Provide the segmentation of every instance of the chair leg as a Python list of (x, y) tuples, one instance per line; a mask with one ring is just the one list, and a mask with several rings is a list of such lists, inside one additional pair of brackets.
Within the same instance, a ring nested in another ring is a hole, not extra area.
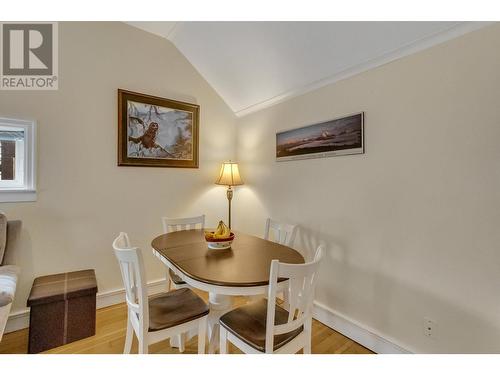
[(142, 336), (143, 337), (138, 337), (139, 344), (138, 349), (139, 354), (148, 354), (148, 342), (146, 337)]
[(205, 317), (201, 319), (200, 319), (199, 323), (198, 332), (198, 354), (205, 354), (205, 342), (206, 338), (207, 318)]
[(179, 347), (178, 348), (180, 353), (183, 353), (185, 350), (185, 340), (186, 336), (185, 333), (180, 333), (182, 334), (177, 335), (178, 343), (179, 343)]
[(130, 319), (128, 317), (127, 322), (127, 326), (125, 342), (124, 349), (124, 354), (130, 354), (131, 350), (134, 332), (132, 324)]
[(311, 354), (311, 346), (312, 322), (312, 318), (308, 318), (310, 319), (307, 319), (304, 325), (305, 341), (304, 347), (303, 350), (303, 354)]
[(303, 349), (303, 354), (311, 354), (311, 343), (310, 338), (306, 338), (306, 342)]
[(219, 349), (220, 354), (227, 354), (228, 348), (227, 335), (227, 331), (224, 327), (220, 326), (220, 343), (219, 341), (220, 351)]

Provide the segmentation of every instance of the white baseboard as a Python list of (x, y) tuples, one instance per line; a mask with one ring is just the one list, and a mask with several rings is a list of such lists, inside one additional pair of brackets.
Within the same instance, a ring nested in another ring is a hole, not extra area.
[[(125, 289), (119, 289), (98, 293), (96, 297), (96, 307), (97, 309), (125, 302)], [(29, 326), (29, 309), (25, 309), (23, 310), (17, 311), (10, 314), (7, 323), (4, 333), (8, 333), (30, 327)], [(151, 295), (166, 291), (166, 279), (153, 280), (147, 284), (148, 288), (148, 294)]]
[(10, 313), (5, 329), (4, 334), (26, 328), (29, 326), (29, 309), (25, 309), (11, 313)]
[(374, 330), (364, 326), (358, 322), (352, 320), (340, 313), (316, 301), (314, 301), (313, 317), (317, 320), (347, 337), (375, 352), (381, 354), (408, 354), (412, 352), (393, 342), (394, 340), (383, 337), (382, 335)]

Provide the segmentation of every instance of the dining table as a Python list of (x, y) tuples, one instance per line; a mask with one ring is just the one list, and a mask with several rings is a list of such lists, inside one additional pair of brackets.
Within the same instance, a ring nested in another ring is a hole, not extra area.
[(160, 235), (153, 239), (151, 244), (154, 255), (191, 287), (208, 292), (208, 298), (210, 311), (208, 317), (208, 334), (209, 340), (208, 353), (215, 353), (219, 346), (219, 318), (224, 314), (232, 309), (232, 296), (261, 296), (267, 294), (271, 261), (276, 259), (284, 263), (300, 264), (305, 262), (303, 256), (297, 251), (287, 246), (283, 245), (251, 235), (234, 231), (235, 237), (230, 248), (226, 249), (209, 249), (202, 228), (172, 232)]

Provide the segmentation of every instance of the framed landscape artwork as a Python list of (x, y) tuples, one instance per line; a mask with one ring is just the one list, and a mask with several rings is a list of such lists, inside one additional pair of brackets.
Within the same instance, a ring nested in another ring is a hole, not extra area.
[(118, 89), (118, 166), (176, 167), (193, 168), (198, 168), (199, 132), (199, 106), (197, 105), (158, 97)]
[(359, 113), (295, 129), (283, 131), (276, 134), (276, 161), (283, 161), (310, 158), (317, 158), (341, 155), (356, 154), (364, 153), (364, 112)]

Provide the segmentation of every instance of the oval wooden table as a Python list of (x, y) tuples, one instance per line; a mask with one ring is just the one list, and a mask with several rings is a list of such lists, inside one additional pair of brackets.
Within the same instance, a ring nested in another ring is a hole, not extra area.
[(226, 312), (230, 310), (232, 305), (231, 296), (251, 296), (266, 294), (269, 281), (270, 264), (273, 259), (277, 259), (281, 262), (298, 264), (304, 262), (304, 258), (295, 249), (240, 232), (235, 232), (235, 237), (231, 249), (221, 250), (208, 249), (203, 230), (184, 230), (161, 235), (155, 238), (151, 244), (154, 255), (170, 268), (190, 286), (203, 290), (209, 293), (210, 312), (208, 317), (209, 353), (214, 353), (218, 347), (219, 335), (219, 318)]

